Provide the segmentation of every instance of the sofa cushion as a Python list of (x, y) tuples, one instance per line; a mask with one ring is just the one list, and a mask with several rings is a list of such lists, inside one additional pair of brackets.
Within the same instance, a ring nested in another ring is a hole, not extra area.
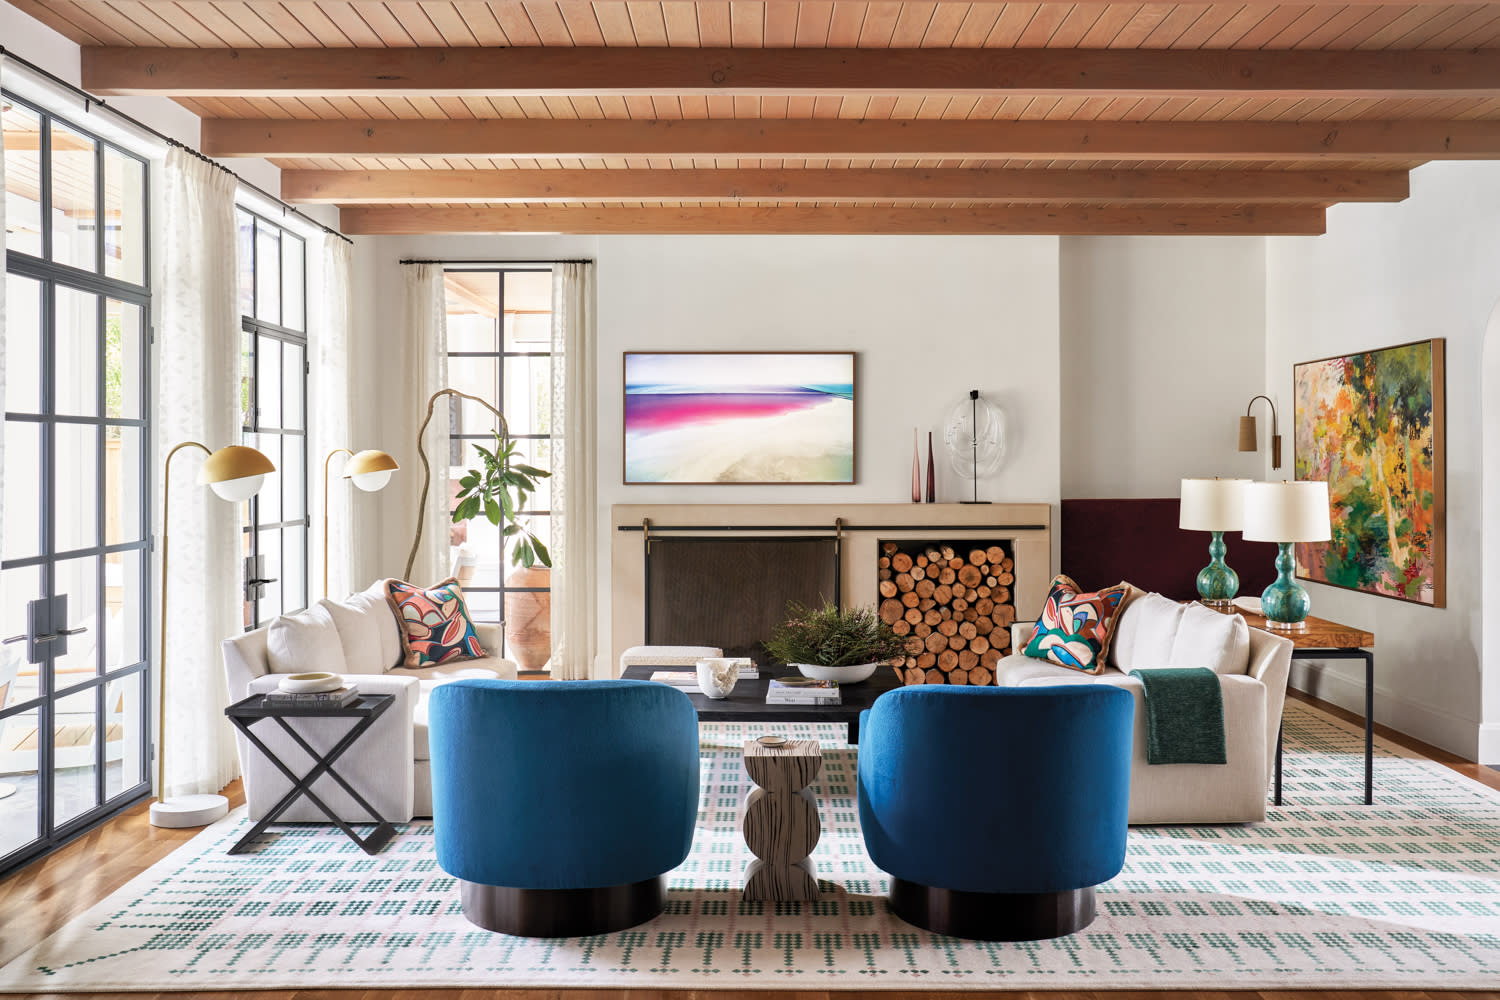
[(1060, 666), (1049, 661), (1022, 654), (1010, 654), (1000, 659), (994, 667), (995, 686), (1010, 687), (1020, 687), (1030, 682), (1045, 683), (1054, 680), (1068, 682), (1075, 679), (1091, 683), (1093, 676), (1071, 668)]
[(1184, 607), (1169, 659), (1172, 667), (1205, 667), (1219, 674), (1245, 674), (1249, 659), (1249, 630), (1244, 618), (1237, 614), (1224, 614), (1195, 603)]
[(267, 661), (271, 673), (282, 674), (320, 671), (347, 673), (343, 650), (337, 626), (326, 608), (315, 606), (295, 615), (279, 617), (272, 621), (267, 630)]
[(1123, 583), (1095, 592), (1082, 592), (1078, 585), (1064, 574), (1053, 578), (1039, 621), (1024, 651), (1027, 655), (1087, 673), (1097, 673), (1105, 669), (1114, 622), (1130, 586)]
[(1169, 665), (1174, 641), (1185, 605), (1156, 593), (1149, 593), (1134, 600), (1121, 612), (1116, 627), (1116, 633), (1108, 659), (1109, 665), (1126, 672), (1133, 669)]
[(351, 595), (340, 603), (323, 599), (318, 603), (330, 614), (337, 628), (344, 654), (346, 672), (360, 674), (381, 673), (400, 662), (402, 657), (396, 623), (388, 601), (383, 594), (366, 590)]
[(434, 688), (444, 683), (466, 678), (515, 679), (514, 672), (509, 661), (494, 657), (478, 659), (423, 668), (403, 669), (402, 676), (416, 676), (420, 681), (421, 694), (414, 715), (414, 759), (421, 761), (430, 759), (428, 748), (428, 697)]
[(1166, 667), (1205, 667), (1219, 674), (1244, 674), (1249, 658), (1249, 629), (1242, 616), (1220, 613), (1195, 603), (1183, 604), (1156, 594), (1148, 594), (1135, 601), (1121, 614), (1110, 659), (1112, 667), (1125, 671)]
[(405, 656), (401, 666), (415, 668), (486, 656), (479, 641), (461, 589), (456, 580), (450, 579), (426, 589), (398, 580), (384, 581), (393, 611), (397, 618)]

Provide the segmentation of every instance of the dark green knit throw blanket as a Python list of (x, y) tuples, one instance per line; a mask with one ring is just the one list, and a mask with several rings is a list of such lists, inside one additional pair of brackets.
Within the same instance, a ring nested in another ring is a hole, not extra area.
[(1147, 732), (1147, 756), (1149, 764), (1227, 764), (1226, 741), (1220, 681), (1216, 673), (1208, 668), (1193, 667), (1189, 668), (1160, 668), (1130, 671), (1143, 684)]

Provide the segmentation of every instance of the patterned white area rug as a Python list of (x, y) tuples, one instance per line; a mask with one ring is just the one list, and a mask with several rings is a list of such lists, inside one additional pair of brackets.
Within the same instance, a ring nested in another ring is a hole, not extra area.
[[(1357, 805), (1362, 786), (1361, 734), (1324, 714), (1290, 702), (1286, 717), (1287, 805), (1254, 827), (1146, 828), (1132, 830), (1126, 869), (1098, 892), (1098, 921), (1076, 936), (1036, 943), (978, 943), (932, 935), (891, 917), (881, 896), (887, 881), (864, 854), (854, 798), (854, 758), (836, 727), (704, 725), (703, 796), (693, 854), (671, 877), (668, 912), (638, 929), (586, 938), (529, 941), (485, 932), (464, 921), (453, 882), (435, 864), (430, 824), (412, 823), (379, 857), (367, 857), (329, 826), (270, 835), (258, 854), (232, 857), (223, 853), (247, 825), (242, 810), (221, 821), (0, 972), (0, 991), (367, 987), (527, 987), (864, 989), (1357, 988), (1494, 988), (1500, 981), (1500, 794), (1383, 742), (1377, 746), (1377, 806)], [(737, 804), (747, 784), (738, 751), (750, 728), (824, 739), (826, 765), (816, 786), (825, 832), (814, 857), (826, 894), (816, 904), (743, 903), (736, 889), (748, 855), (735, 827)], [(981, 852), (985, 845), (959, 839), (949, 849)]]

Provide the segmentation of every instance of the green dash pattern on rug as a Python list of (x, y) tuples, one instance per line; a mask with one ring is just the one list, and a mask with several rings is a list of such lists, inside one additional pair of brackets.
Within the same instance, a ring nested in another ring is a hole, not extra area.
[[(693, 853), (669, 878), (668, 910), (650, 923), (621, 932), (571, 939), (519, 939), (479, 930), (462, 918), (455, 882), (436, 865), (430, 822), (410, 823), (381, 855), (368, 858), (332, 826), (277, 827), (252, 855), (225, 854), (249, 823), (240, 809), (0, 970), (0, 991), (433, 987), (874, 989), (1493, 988), (1500, 980), (1500, 793), (1384, 742), (1377, 744), (1376, 805), (1362, 806), (1362, 734), (1320, 712), (1289, 702), (1286, 713), (1286, 804), (1253, 826), (1134, 828), (1123, 873), (1099, 889), (1097, 922), (1074, 936), (1041, 942), (983, 943), (932, 935), (892, 917), (883, 898), (888, 879), (867, 859), (860, 833), (855, 793), (855, 752), (843, 743), (841, 727), (768, 724), (705, 724), (702, 728), (702, 796)], [(737, 830), (738, 803), (750, 784), (739, 758), (743, 739), (768, 731), (823, 741), (826, 762), (814, 786), (824, 830), (813, 858), (825, 895), (814, 903), (767, 904), (742, 900), (738, 890), (749, 853)], [(984, 852), (984, 831), (958, 830), (934, 851)], [(987, 770), (1025, 762), (969, 761), (964, 779), (982, 796)]]

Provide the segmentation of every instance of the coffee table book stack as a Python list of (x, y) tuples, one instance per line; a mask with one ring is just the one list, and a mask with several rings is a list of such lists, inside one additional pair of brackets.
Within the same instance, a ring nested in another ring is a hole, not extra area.
[(838, 683), (834, 681), (789, 676), (773, 679), (769, 682), (766, 697), (767, 704), (799, 705), (837, 705), (841, 703), (841, 692)]

